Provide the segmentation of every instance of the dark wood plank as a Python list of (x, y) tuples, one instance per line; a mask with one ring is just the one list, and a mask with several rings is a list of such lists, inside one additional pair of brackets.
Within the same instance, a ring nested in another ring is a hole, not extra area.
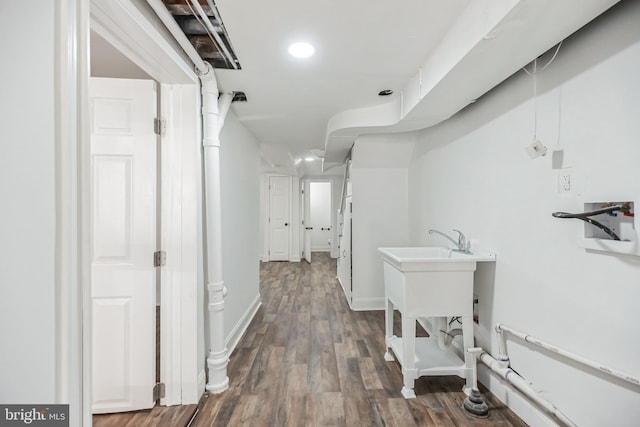
[[(327, 254), (315, 254), (313, 263), (270, 262), (261, 264), (260, 273), (262, 305), (230, 358), (229, 368), (230, 388), (222, 394), (205, 396), (192, 427), (241, 426), (399, 426), (487, 427), (491, 426), (526, 427), (522, 421), (484, 388), (480, 388), (490, 409), (489, 419), (481, 420), (471, 417), (462, 410), (464, 380), (457, 377), (421, 377), (415, 383), (416, 398), (407, 400), (401, 396), (402, 378), (399, 363), (384, 361), (384, 311), (353, 312), (349, 308), (340, 285), (335, 278), (336, 264)], [(94, 424), (98, 427), (123, 426), (151, 426), (166, 425), (185, 426), (184, 419), (161, 412), (162, 415), (140, 414), (120, 414), (116, 424)], [(395, 334), (401, 335), (401, 317), (396, 313), (394, 320)], [(427, 336), (426, 331), (417, 325), (417, 336)]]

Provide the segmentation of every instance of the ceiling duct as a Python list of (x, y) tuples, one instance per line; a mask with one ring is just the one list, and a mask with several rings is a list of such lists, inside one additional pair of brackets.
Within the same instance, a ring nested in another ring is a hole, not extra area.
[[(220, 69), (241, 69), (240, 64), (231, 44), (229, 37), (223, 24), (214, 1), (210, 0), (163, 0), (165, 5), (200, 56), (215, 68)], [(206, 15), (206, 19), (201, 15)]]

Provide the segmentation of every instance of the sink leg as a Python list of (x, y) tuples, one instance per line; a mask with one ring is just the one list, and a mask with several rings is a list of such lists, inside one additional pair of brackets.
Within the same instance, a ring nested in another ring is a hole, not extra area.
[(402, 389), (401, 392), (402, 396), (406, 399), (409, 399), (416, 398), (415, 391), (414, 393), (413, 385), (411, 385), (411, 388), (407, 388), (406, 384)]
[(473, 316), (462, 316), (463, 341), (465, 365), (465, 376), (466, 382), (463, 391), (468, 395), (470, 395), (472, 389), (477, 386), (473, 382), (473, 377), (472, 373), (474, 368), (475, 356), (467, 351), (474, 346), (473, 323)]
[(392, 353), (387, 348), (387, 350), (384, 354), (384, 360), (388, 362), (393, 362), (395, 359)]
[(418, 376), (418, 371), (415, 367), (415, 345), (416, 323), (416, 318), (402, 315), (402, 333), (403, 355), (403, 361), (401, 361), (404, 384), (401, 394), (406, 398), (415, 398), (414, 385), (415, 380)]
[(384, 356), (385, 361), (391, 362), (395, 360), (390, 350), (390, 341), (393, 335), (393, 325), (394, 307), (392, 303), (389, 299), (386, 299), (385, 312), (385, 333), (386, 337), (385, 342), (386, 349)]

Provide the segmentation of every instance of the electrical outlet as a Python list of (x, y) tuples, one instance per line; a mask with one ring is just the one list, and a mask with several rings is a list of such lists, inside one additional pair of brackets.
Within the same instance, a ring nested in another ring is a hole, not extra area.
[(558, 193), (570, 193), (572, 190), (572, 172), (571, 168), (566, 168), (561, 170), (560, 171), (558, 177)]

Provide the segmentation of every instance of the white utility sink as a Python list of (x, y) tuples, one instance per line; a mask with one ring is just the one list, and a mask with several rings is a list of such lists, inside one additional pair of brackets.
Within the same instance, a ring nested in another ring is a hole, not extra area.
[[(416, 397), (413, 390), (415, 378), (425, 375), (457, 375), (467, 379), (467, 388), (471, 387), (472, 356), (465, 351), (473, 346), (473, 274), (479, 262), (495, 262), (495, 254), (485, 252), (463, 253), (440, 247), (387, 247), (379, 248), (383, 261), (385, 289), (386, 331), (386, 360), (391, 361), (397, 359), (401, 365), (404, 378), (403, 396), (407, 398)], [(440, 349), (437, 342), (437, 331), (430, 331), (430, 338), (415, 339), (415, 320), (422, 317), (442, 317), (444, 316), (460, 316), (462, 320), (464, 354), (462, 359), (454, 353), (451, 348)], [(402, 317), (402, 337), (393, 336), (393, 309), (399, 310)]]
[(495, 261), (495, 254), (486, 252), (478, 252), (466, 253), (458, 252), (448, 248), (440, 247), (384, 247), (378, 249), (384, 260), (395, 266), (402, 271), (436, 271), (442, 269), (450, 269), (455, 267), (446, 264), (454, 263), (459, 264), (472, 263), (475, 271), (475, 263), (481, 261)]

